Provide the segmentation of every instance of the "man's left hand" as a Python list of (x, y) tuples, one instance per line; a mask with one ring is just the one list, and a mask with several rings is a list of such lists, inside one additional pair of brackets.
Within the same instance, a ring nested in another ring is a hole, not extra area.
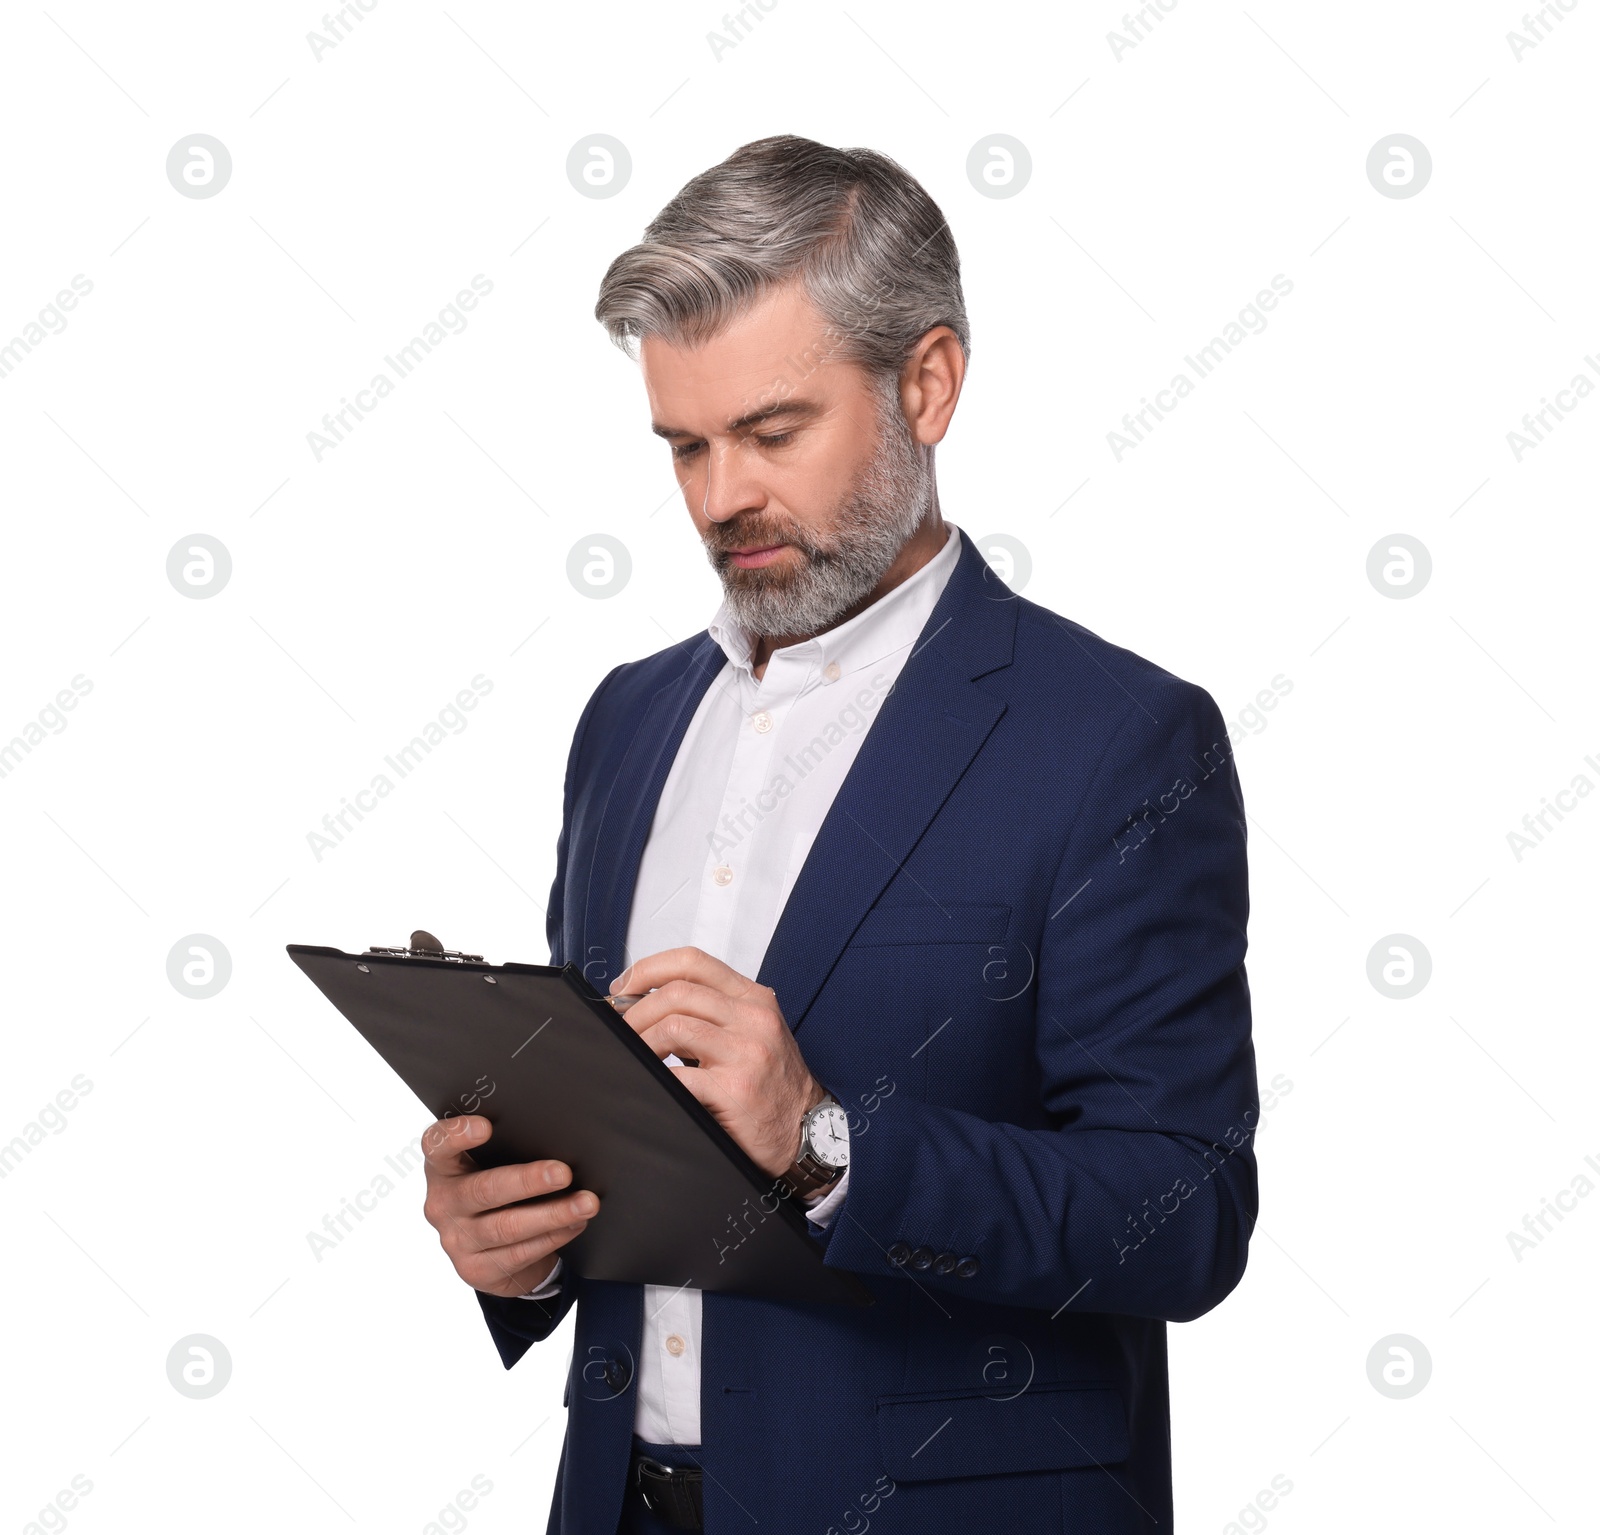
[(809, 1071), (771, 988), (758, 984), (697, 947), (680, 947), (641, 959), (610, 983), (610, 993), (646, 993), (622, 1015), (661, 1060), (672, 1054), (699, 1064), (669, 1067), (682, 1083), (763, 1171), (777, 1178), (790, 1169), (798, 1153), (801, 1117), (827, 1095)]

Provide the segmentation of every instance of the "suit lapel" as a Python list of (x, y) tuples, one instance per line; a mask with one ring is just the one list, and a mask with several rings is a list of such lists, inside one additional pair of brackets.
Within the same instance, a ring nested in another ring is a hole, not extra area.
[(902, 865), (1006, 709), (1006, 703), (971, 680), (1011, 661), (1017, 602), (961, 529), (962, 550), (941, 597), (864, 740), (819, 831), (768, 945), (757, 980), (773, 987), (791, 1029), (798, 1029), (855, 928)]
[[(903, 863), (1007, 707), (973, 680), (1011, 662), (1018, 599), (995, 574), (962, 529), (960, 555), (930, 618), (865, 738), (808, 854), (766, 951), (757, 980), (774, 988), (791, 1028), (798, 1028), (856, 926)], [(590, 982), (602, 991), (632, 958), (623, 952), (640, 862), (664, 784), (697, 706), (727, 662), (716, 642), (704, 632), (687, 643), (688, 659), (681, 673), (658, 690), (639, 722), (613, 782), (594, 842), (579, 964)]]

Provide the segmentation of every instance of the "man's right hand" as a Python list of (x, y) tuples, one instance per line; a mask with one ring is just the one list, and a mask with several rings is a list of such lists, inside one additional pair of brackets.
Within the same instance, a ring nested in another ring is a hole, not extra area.
[(476, 1290), (504, 1297), (521, 1296), (541, 1286), (555, 1267), (558, 1250), (582, 1232), (600, 1205), (592, 1191), (558, 1194), (571, 1183), (571, 1170), (562, 1161), (546, 1160), (481, 1170), (469, 1153), (489, 1140), (493, 1126), (483, 1116), (469, 1115), (438, 1120), (422, 1134), (427, 1189), (423, 1210), (460, 1277)]

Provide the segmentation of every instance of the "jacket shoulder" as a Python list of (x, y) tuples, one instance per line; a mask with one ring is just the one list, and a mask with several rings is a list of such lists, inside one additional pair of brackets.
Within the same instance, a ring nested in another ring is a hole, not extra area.
[(623, 662), (606, 675), (595, 689), (594, 698), (605, 692), (605, 708), (629, 710), (645, 707), (657, 691), (683, 677), (685, 673), (703, 667), (719, 672), (727, 658), (703, 630), (643, 658)]
[(1173, 714), (1209, 716), (1220, 712), (1207, 689), (1035, 602), (1020, 597), (1014, 666), (1027, 686), (1080, 714), (1087, 709), (1115, 719), (1142, 712), (1161, 719)]

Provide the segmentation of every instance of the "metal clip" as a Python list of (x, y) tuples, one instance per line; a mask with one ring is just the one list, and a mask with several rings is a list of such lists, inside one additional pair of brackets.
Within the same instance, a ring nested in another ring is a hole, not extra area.
[(366, 953), (394, 957), (423, 958), (461, 963), (483, 961), (483, 955), (446, 950), (438, 939), (425, 930), (415, 930), (411, 935), (410, 946), (405, 948), (395, 947), (371, 946)]

